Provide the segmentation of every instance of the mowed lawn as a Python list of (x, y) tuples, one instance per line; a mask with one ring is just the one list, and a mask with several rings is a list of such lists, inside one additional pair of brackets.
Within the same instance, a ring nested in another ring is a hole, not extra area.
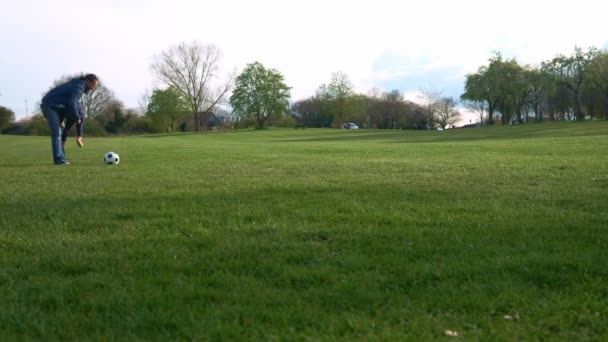
[[(406, 131), (299, 129), (101, 138), (87, 138), (81, 150), (70, 137), (67, 150), (72, 166), (52, 166), (49, 137), (0, 136), (0, 340), (191, 340), (221, 339), (298, 340), (411, 340), (450, 339), (448, 330), (463, 339), (532, 340), (536, 339), (599, 340), (608, 338), (608, 122), (563, 122), (445, 131)], [(102, 164), (106, 151), (119, 152), (122, 162), (115, 167)]]

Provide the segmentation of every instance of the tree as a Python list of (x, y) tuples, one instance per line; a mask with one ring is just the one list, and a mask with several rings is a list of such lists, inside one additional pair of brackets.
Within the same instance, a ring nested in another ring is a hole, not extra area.
[(544, 116), (544, 109), (543, 105), (547, 98), (547, 94), (550, 93), (554, 85), (551, 76), (539, 68), (531, 68), (528, 72), (528, 79), (530, 88), (529, 103), (535, 114), (535, 119), (538, 121), (542, 121)]
[(405, 101), (402, 93), (396, 89), (389, 92), (380, 93), (380, 89), (373, 89), (366, 98), (367, 108), (367, 115), (373, 127), (385, 129), (390, 129), (401, 128), (406, 125), (408, 111), (409, 109), (407, 102)]
[(107, 132), (112, 133), (121, 133), (125, 126), (129, 118), (128, 114), (133, 114), (126, 111), (122, 102), (118, 100), (115, 100), (107, 106), (104, 110), (97, 115), (93, 119), (101, 124)]
[(323, 100), (318, 96), (312, 96), (312, 97), (295, 102), (292, 106), (291, 110), (301, 124), (306, 127), (329, 127), (332, 119), (323, 113)]
[(581, 95), (581, 103), (583, 107), (586, 114), (592, 119), (597, 116), (600, 116), (600, 112), (603, 112), (604, 102), (602, 91), (592, 82), (586, 82), (582, 90)]
[(8, 128), (15, 119), (15, 113), (11, 110), (10, 109), (3, 106), (0, 106), (0, 131), (4, 129)]
[(608, 51), (601, 51), (594, 57), (589, 66), (587, 72), (587, 77), (592, 85), (602, 93), (603, 101), (603, 109), (604, 119), (608, 121)]
[(356, 96), (353, 90), (353, 86), (349, 78), (345, 73), (338, 71), (333, 74), (330, 83), (321, 85), (317, 92), (317, 96), (321, 98), (323, 102), (323, 110), (332, 120), (332, 127), (339, 127), (348, 119), (355, 120), (361, 120), (365, 110), (364, 102), (362, 97)]
[(148, 90), (145, 90), (145, 91), (140, 97), (138, 101), (138, 109), (140, 113), (140, 114), (145, 115), (148, 111), (149, 103), (150, 105), (151, 96)]
[(232, 89), (234, 81), (234, 75), (229, 75), (224, 82), (219, 81), (220, 62), (222, 55), (221, 51), (214, 45), (203, 45), (197, 41), (190, 43), (182, 43), (162, 52), (156, 56), (151, 68), (153, 73), (160, 82), (173, 87), (181, 94), (188, 103), (194, 117), (196, 131), (200, 131), (203, 118), (207, 117), (217, 105), (221, 103), (228, 92)]
[[(479, 101), (483, 101), (487, 102), (488, 114), (488, 124), (494, 124), (494, 115), (501, 103), (505, 103), (504, 94), (499, 91), (499, 85), (502, 79), (501, 68), (503, 61), (502, 57), (500, 53), (496, 53), (496, 55), (489, 59), (489, 65), (480, 67), (477, 73), (467, 75), (465, 83), (465, 91), (461, 96), (461, 100)], [(501, 118), (505, 117), (503, 112)]]
[[(112, 90), (111, 90), (102, 83), (100, 83), (96, 90), (83, 95), (80, 100), (83, 106), (87, 118), (92, 118), (107, 109), (113, 102), (117, 100)], [(54, 81), (52, 86), (49, 90), (57, 86), (67, 82), (75, 78), (83, 77), (86, 73), (78, 73), (80, 74), (65, 75)]]
[(264, 128), (267, 121), (272, 114), (281, 114), (287, 111), (289, 106), (290, 88), (285, 84), (283, 75), (278, 71), (274, 69), (268, 69), (258, 62), (254, 62), (249, 64), (237, 78), (234, 91), (230, 99), (230, 103), (234, 111), (241, 116), (254, 116), (257, 128)]
[(419, 93), (420, 93), (418, 97), (421, 102), (426, 113), (426, 129), (435, 128), (436, 124), (436, 119), (438, 111), (438, 105), (442, 97), (442, 91), (434, 88), (430, 86), (426, 86), (419, 89)]
[(405, 114), (406, 109), (403, 95), (400, 91), (395, 89), (389, 92), (383, 93), (384, 107), (384, 120), (387, 128), (391, 128), (393, 129), (397, 128), (397, 124)]
[(489, 60), (490, 62), (484, 77), (484, 85), (493, 98), (493, 102), (494, 108), (499, 110), (501, 114), (501, 120), (503, 124), (507, 124), (512, 120), (513, 114), (516, 114), (519, 121), (521, 122), (521, 116), (528, 90), (525, 84), (525, 79), (523, 69), (515, 59), (510, 59), (504, 60), (499, 52), (494, 57)]
[(484, 117), (485, 119), (487, 114), (486, 114), (488, 110), (487, 103), (483, 101), (463, 100), (462, 102), (465, 108), (479, 116), (479, 123), (482, 124), (484, 123)]
[(501, 66), (501, 72), (503, 76), (500, 83), (499, 91), (504, 102), (502, 101), (503, 123), (508, 123), (514, 111), (518, 123), (524, 123), (523, 114), (526, 109), (531, 92), (529, 67), (522, 67), (514, 58), (509, 60), (504, 61)]
[(146, 110), (145, 115), (150, 118), (152, 124), (157, 130), (173, 132), (176, 131), (177, 125), (177, 121), (188, 112), (188, 103), (178, 91), (173, 87), (169, 87), (165, 89), (155, 89), (150, 97)]
[(451, 97), (442, 97), (436, 104), (436, 122), (442, 129), (446, 129), (448, 126), (452, 126), (459, 120), (461, 115), (456, 107), (459, 101)]
[(548, 108), (549, 120), (564, 120), (567, 116), (570, 117), (571, 110), (574, 106), (574, 102), (569, 90), (562, 84), (555, 83), (553, 88), (551, 90), (547, 95)]
[(581, 99), (582, 92), (587, 73), (585, 72), (598, 52), (596, 48), (590, 48), (586, 53), (579, 47), (575, 47), (575, 51), (573, 55), (569, 56), (559, 55), (552, 60), (542, 64), (543, 69), (555, 76), (558, 84), (562, 85), (569, 90), (573, 97), (575, 114), (577, 120), (584, 120), (585, 116), (582, 110)]

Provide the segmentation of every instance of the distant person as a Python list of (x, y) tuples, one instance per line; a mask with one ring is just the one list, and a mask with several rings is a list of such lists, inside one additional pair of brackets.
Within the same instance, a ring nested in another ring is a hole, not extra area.
[(65, 143), (66, 143), (70, 128), (76, 123), (77, 135), (76, 142), (79, 147), (82, 147), (84, 145), (83, 138), (83, 130), (85, 117), (84, 110), (81, 103), (78, 103), (78, 117), (79, 117), (78, 121), (71, 120), (66, 118), (65, 124), (62, 130), (61, 141), (64, 154), (65, 156)]
[(93, 74), (86, 74), (88, 75), (73, 79), (52, 89), (43, 97), (41, 105), (42, 112), (48, 123), (51, 133), (51, 137), (53, 160), (56, 165), (67, 165), (71, 164), (66, 160), (64, 150), (61, 141), (61, 124), (64, 119), (73, 123), (79, 121), (78, 103), (82, 95), (95, 90), (99, 84), (99, 80), (97, 76)]

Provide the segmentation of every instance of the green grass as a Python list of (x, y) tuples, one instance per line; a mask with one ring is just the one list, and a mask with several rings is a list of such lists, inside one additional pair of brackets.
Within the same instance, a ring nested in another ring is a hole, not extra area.
[[(571, 122), (435, 132), (306, 129), (85, 139), (86, 146), (79, 150), (72, 139), (68, 143), (69, 167), (51, 165), (49, 138), (0, 136), (0, 340), (163, 339), (409, 340), (448, 339), (443, 332), (453, 330), (466, 339), (501, 340), (603, 340), (608, 336), (608, 122)], [(116, 167), (102, 164), (103, 153), (111, 150), (119, 153), (123, 161)]]

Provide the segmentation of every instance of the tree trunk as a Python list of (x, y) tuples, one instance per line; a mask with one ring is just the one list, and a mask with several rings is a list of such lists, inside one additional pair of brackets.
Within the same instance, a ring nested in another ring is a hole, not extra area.
[(523, 123), (522, 112), (521, 114), (521, 109), (518, 109), (516, 112), (517, 120), (519, 124), (522, 124)]
[(604, 97), (604, 120), (608, 120), (608, 88)]
[(201, 121), (202, 131), (208, 131), (209, 127), (208, 126), (209, 119), (211, 115), (209, 112), (206, 112), (202, 114)]
[(584, 120), (585, 118), (585, 116), (581, 108), (581, 98), (580, 92), (576, 92), (575, 95), (575, 108), (576, 120)]
[[(489, 125), (493, 125), (494, 124), (493, 119), (494, 107), (491, 102), (488, 101), (488, 123)], [(483, 122), (482, 123), (483, 125)]]
[(535, 107), (535, 115), (536, 121), (541, 121), (543, 120), (543, 116), (541, 112), (541, 106), (538, 104), (536, 104)]
[(264, 115), (259, 113), (255, 115), (257, 123), (258, 129), (263, 129), (264, 127), (265, 120), (263, 116)]
[(200, 117), (199, 113), (194, 113), (194, 117), (195, 129), (196, 132), (200, 132)]

